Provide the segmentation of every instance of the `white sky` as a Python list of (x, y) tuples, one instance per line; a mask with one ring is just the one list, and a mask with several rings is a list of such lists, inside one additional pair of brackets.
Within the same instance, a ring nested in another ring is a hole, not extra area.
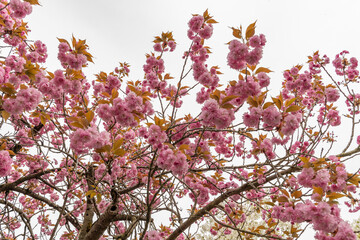
[(360, 21), (360, 1), (306, 0), (301, 1), (281, 0), (244, 1), (240, 0), (223, 1), (201, 0), (183, 0), (179, 1), (159, 0), (126, 0), (104, 0), (100, 1), (90, 0), (39, 0), (43, 7), (33, 7), (33, 13), (27, 19), (32, 30), (30, 38), (43, 40), (48, 46), (50, 53), (48, 64), (59, 67), (54, 49), (57, 49), (58, 42), (56, 37), (70, 39), (72, 34), (81, 39), (86, 39), (90, 47), (90, 51), (95, 57), (95, 64), (89, 67), (90, 72), (95, 73), (101, 70), (112, 71), (119, 61), (128, 61), (132, 66), (132, 77), (137, 79), (143, 76), (141, 71), (145, 58), (144, 54), (152, 50), (152, 41), (154, 36), (159, 34), (163, 31), (173, 31), (174, 36), (178, 43), (178, 51), (174, 54), (174, 61), (167, 63), (168, 69), (176, 69), (175, 73), (179, 72), (181, 62), (175, 56), (180, 56), (189, 45), (189, 41), (186, 36), (187, 23), (193, 13), (202, 13), (206, 8), (220, 24), (214, 25), (214, 34), (208, 44), (212, 48), (214, 53), (210, 58), (211, 62), (232, 74), (231, 78), (236, 77), (235, 72), (227, 70), (225, 58), (228, 51), (225, 43), (232, 39), (232, 31), (227, 27), (236, 27), (241, 24), (245, 27), (257, 19), (257, 33), (262, 33), (266, 35), (268, 41), (264, 51), (264, 57), (261, 63), (279, 74), (285, 69), (297, 64), (306, 62), (307, 56), (318, 50), (322, 53), (326, 53), (331, 57), (342, 50), (346, 49), (356, 56), (360, 56), (359, 40), (360, 32), (358, 25)]
[(86, 39), (94, 59), (95, 64), (90, 64), (86, 72), (89, 80), (93, 80), (93, 74), (103, 71), (110, 72), (121, 62), (125, 61), (131, 64), (131, 72), (130, 76), (132, 80), (143, 79), (142, 67), (145, 61), (145, 53), (149, 53), (152, 49), (154, 36), (159, 35), (163, 31), (173, 31), (174, 37), (178, 44), (177, 51), (165, 55), (165, 62), (166, 72), (170, 72), (172, 76), (178, 77), (182, 66), (181, 56), (191, 42), (186, 38), (187, 23), (193, 13), (203, 13), (206, 9), (219, 23), (214, 25), (214, 36), (205, 44), (211, 47), (214, 53), (210, 56), (209, 65), (218, 65), (225, 74), (221, 76), (223, 82), (237, 78), (236, 72), (226, 67), (226, 57), (228, 50), (225, 44), (233, 39), (232, 32), (228, 27), (238, 27), (241, 23), (245, 29), (249, 24), (257, 20), (256, 33), (262, 33), (266, 35), (267, 41), (264, 51), (264, 56), (260, 64), (273, 70), (271, 88), (276, 91), (282, 80), (282, 71), (298, 64), (304, 64), (307, 60), (307, 56), (319, 49), (321, 54), (325, 53), (331, 58), (344, 49), (349, 50), (351, 55), (360, 57), (359, 37), (360, 33), (360, 1), (354, 0), (304, 0), (300, 1), (286, 0), (255, 0), (251, 1), (233, 0), (181, 0), (177, 1), (165, 0), (62, 0), (39, 0), (43, 7), (33, 7), (33, 14), (26, 18), (32, 31), (29, 38), (34, 40), (41, 39), (48, 47), (49, 55), (48, 62), (49, 70), (53, 71), (60, 67), (57, 58), (58, 37), (70, 40), (72, 33), (77, 38)]

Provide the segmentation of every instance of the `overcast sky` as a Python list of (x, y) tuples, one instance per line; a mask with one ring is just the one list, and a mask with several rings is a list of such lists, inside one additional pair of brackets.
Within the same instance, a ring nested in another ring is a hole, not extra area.
[(76, 38), (86, 39), (94, 58), (95, 64), (90, 64), (87, 70), (89, 80), (94, 80), (92, 75), (101, 71), (110, 72), (117, 66), (119, 61), (131, 63), (131, 80), (137, 80), (143, 77), (142, 67), (145, 61), (145, 53), (152, 51), (152, 41), (154, 36), (159, 34), (163, 31), (173, 31), (174, 37), (178, 44), (177, 51), (165, 56), (166, 72), (170, 72), (174, 77), (178, 77), (182, 66), (181, 56), (191, 42), (186, 38), (187, 22), (191, 18), (191, 14), (202, 13), (207, 9), (219, 23), (214, 26), (214, 36), (205, 44), (212, 48), (213, 53), (209, 60), (209, 65), (218, 65), (225, 74), (221, 76), (222, 82), (238, 78), (236, 72), (226, 67), (226, 56), (228, 52), (226, 43), (233, 39), (230, 27), (246, 26), (257, 20), (256, 32), (266, 34), (267, 44), (264, 50), (264, 56), (260, 64), (273, 70), (272, 77), (273, 90), (277, 88), (282, 80), (282, 71), (307, 61), (307, 56), (318, 50), (332, 58), (342, 50), (349, 50), (351, 55), (360, 57), (359, 37), (360, 33), (360, 1), (340, 0), (304, 0), (300, 1), (284, 0), (255, 0), (251, 1), (233, 0), (216, 1), (210, 0), (183, 0), (179, 1), (161, 0), (61, 0), (40, 0), (42, 7), (34, 7), (32, 15), (26, 18), (32, 31), (29, 38), (34, 40), (41, 39), (48, 47), (49, 55), (48, 62), (49, 70), (53, 71), (61, 67), (56, 58), (58, 41), (56, 37), (64, 38), (69, 40), (73, 33)]
[(171, 1), (167, 0), (134, 0), (130, 1), (118, 0), (39, 0), (43, 7), (34, 7), (32, 15), (27, 19), (32, 30), (30, 38), (43, 40), (48, 46), (50, 53), (48, 62), (50, 66), (59, 67), (57, 62), (55, 49), (58, 43), (56, 37), (70, 39), (72, 34), (81, 39), (86, 39), (95, 58), (95, 65), (90, 65), (89, 72), (97, 72), (101, 70), (110, 71), (121, 61), (129, 62), (132, 66), (132, 77), (140, 79), (143, 75), (141, 69), (145, 59), (145, 53), (151, 51), (153, 37), (164, 31), (173, 31), (175, 39), (178, 43), (178, 50), (168, 58), (167, 69), (175, 71), (173, 75), (177, 74), (180, 70), (178, 58), (189, 45), (189, 41), (186, 36), (187, 23), (193, 13), (201, 13), (207, 9), (219, 23), (214, 26), (214, 34), (207, 44), (212, 48), (214, 53), (210, 58), (210, 62), (233, 74), (228, 77), (236, 76), (235, 72), (226, 68), (225, 58), (228, 51), (225, 43), (232, 39), (231, 26), (236, 27), (241, 24), (245, 26), (257, 20), (257, 33), (262, 33), (266, 35), (268, 42), (264, 50), (264, 57), (261, 64), (270, 68), (275, 71), (275, 76), (280, 76), (283, 70), (297, 64), (306, 62), (308, 56), (318, 49), (322, 53), (326, 53), (331, 57), (342, 50), (346, 49), (356, 56), (360, 56), (359, 40), (360, 32), (358, 25), (360, 21), (360, 1), (324, 1), (304, 0), (300, 1), (284, 0), (276, 0), (248, 1), (234, 0), (230, 1), (192, 0)]

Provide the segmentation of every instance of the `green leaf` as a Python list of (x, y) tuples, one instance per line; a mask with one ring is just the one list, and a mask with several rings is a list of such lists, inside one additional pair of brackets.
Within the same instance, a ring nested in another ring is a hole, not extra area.
[(98, 205), (100, 203), (102, 199), (102, 195), (99, 193), (97, 193), (96, 196), (97, 199), (96, 202)]
[(180, 144), (179, 150), (190, 149), (190, 146), (186, 144), (182, 144), (181, 146)]
[(231, 109), (236, 108), (231, 104), (228, 103), (221, 106), (221, 107), (225, 109)]
[(68, 41), (64, 39), (60, 38), (57, 38), (59, 42), (63, 43), (67, 43), (69, 45)]

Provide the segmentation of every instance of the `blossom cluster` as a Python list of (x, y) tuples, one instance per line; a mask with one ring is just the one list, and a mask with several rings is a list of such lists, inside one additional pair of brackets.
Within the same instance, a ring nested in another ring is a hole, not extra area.
[(204, 17), (201, 15), (196, 15), (192, 17), (188, 23), (189, 28), (188, 33), (188, 37), (193, 40), (194, 36), (198, 35), (203, 39), (208, 39), (211, 37), (213, 32), (213, 28), (212, 24), (210, 24), (206, 23)]
[(212, 35), (213, 28), (211, 23), (206, 23), (204, 17), (200, 15), (194, 15), (190, 20), (188, 24), (189, 28), (188, 32), (188, 36), (192, 41), (191, 51), (185, 54), (189, 54), (193, 63), (192, 67), (194, 79), (204, 86), (208, 88), (214, 89), (218, 85), (219, 79), (217, 73), (216, 68), (212, 67), (209, 72), (205, 63), (208, 57), (209, 57), (207, 48), (204, 45), (204, 40), (209, 39)]
[(299, 74), (299, 70), (297, 67), (293, 67), (290, 71), (285, 71), (283, 75), (286, 80), (286, 89), (290, 91), (296, 90), (300, 93), (304, 93), (311, 88), (312, 76), (308, 71), (303, 72), (305, 73)]
[(130, 90), (127, 95), (124, 99), (118, 98), (120, 97), (114, 99), (111, 107), (109, 104), (99, 104), (97, 109), (97, 113), (101, 119), (107, 122), (111, 121), (113, 117), (120, 125), (125, 127), (127, 126), (131, 126), (133, 127), (138, 125), (138, 119), (143, 115), (153, 115), (154, 111), (150, 102), (146, 101), (144, 102), (142, 98)]
[(73, 51), (68, 44), (69, 43), (61, 42), (58, 47), (59, 49), (58, 58), (64, 68), (66, 68), (68, 67), (75, 70), (80, 70), (87, 62), (87, 58), (84, 54), (74, 53)]
[[(339, 116), (339, 111), (332, 109), (331, 109), (327, 111), (325, 107), (321, 107), (319, 112), (318, 119), (317, 117), (318, 122), (322, 123), (323, 124), (328, 124), (332, 126), (339, 126), (341, 123), (341, 116)], [(324, 119), (326, 115), (326, 117), (327, 121), (325, 123)]]
[(25, 52), (27, 52), (25, 47), (25, 43), (21, 43), (19, 47), (18, 46), (19, 53), (20, 55), (24, 55), (26, 53), (26, 59), (31, 61), (33, 63), (45, 63), (48, 55), (47, 54), (47, 48), (45, 44), (38, 40), (34, 42), (34, 49), (30, 49), (32, 50), (28, 53)]
[[(354, 239), (356, 238), (354, 233), (349, 224), (340, 218), (340, 209), (335, 205), (330, 205), (325, 202), (320, 202), (316, 205), (310, 201), (306, 201), (305, 203), (296, 203), (294, 207), (290, 204), (285, 204), (285, 206), (274, 206), (272, 213), (272, 217), (280, 220), (286, 222), (300, 223), (306, 221), (311, 221), (315, 230), (319, 232), (315, 236), (316, 239), (323, 240), (327, 240)], [(327, 236), (328, 233), (334, 233), (334, 237)]]
[[(291, 228), (297, 228), (300, 224), (293, 224), (286, 222), (278, 221), (275, 228), (268, 227), (270, 228), (262, 227), (272, 222), (270, 220), (267, 224), (267, 219), (264, 217), (269, 209), (269, 205), (263, 205), (263, 210), (259, 211), (256, 204), (247, 203), (243, 203), (241, 206), (244, 213), (242, 213), (240, 218), (232, 219), (237, 221), (237, 228), (247, 231), (252, 232), (255, 228), (261, 234), (265, 234), (271, 231), (273, 237), (277, 237), (284, 236), (286, 232), (290, 232)], [(206, 221), (206, 223), (202, 225), (200, 231), (197, 235), (197, 239), (205, 240), (216, 239), (230, 240), (239, 238), (239, 232), (235, 230), (231, 230), (220, 226), (217, 226), (215, 220), (211, 219)], [(224, 208), (227, 214), (231, 214), (238, 207), (232, 202), (230, 210), (227, 204)], [(220, 212), (216, 215), (217, 219), (224, 214)]]
[(229, 109), (221, 108), (215, 99), (208, 99), (204, 104), (201, 115), (198, 117), (201, 119), (204, 126), (211, 126), (215, 125), (217, 127), (216, 128), (220, 129), (228, 127), (235, 118), (233, 109)]
[(325, 92), (326, 100), (330, 102), (335, 102), (339, 99), (340, 95), (338, 90), (337, 89), (332, 87), (327, 87), (329, 88), (326, 88)]
[(110, 135), (108, 132), (104, 131), (100, 133), (98, 132), (97, 127), (93, 126), (87, 129), (80, 129), (80, 128), (73, 132), (70, 137), (70, 146), (74, 151), (76, 154), (80, 154), (87, 153), (89, 150), (93, 149), (97, 149), (102, 147), (109, 143), (110, 139)]
[[(14, 130), (12, 135), (1, 138), (0, 165), (1, 188), (11, 190), (0, 192), (0, 198), (9, 204), (0, 210), (8, 215), (0, 224), (11, 231), (19, 228), (20, 221), (9, 216), (23, 212), (25, 217), (38, 220), (37, 228), (45, 235), (51, 235), (54, 226), (46, 212), (47, 206), (60, 212), (58, 230), (65, 225), (75, 239), (85, 228), (86, 218), (95, 213), (97, 220), (88, 227), (109, 229), (109, 235), (130, 234), (125, 238), (142, 238), (150, 240), (162, 239), (176, 232), (172, 227), (180, 226), (176, 239), (185, 239), (185, 225), (200, 218), (215, 217), (205, 231), (213, 236), (228, 239), (253, 237), (259, 234), (266, 238), (298, 237), (301, 231), (300, 223), (309, 222), (313, 224), (317, 239), (354, 239), (354, 235), (347, 223), (341, 219), (337, 203), (331, 198), (347, 197), (351, 200), (345, 203), (350, 209), (357, 201), (355, 195), (360, 176), (356, 174), (350, 175), (337, 157), (316, 158), (318, 142), (331, 140), (327, 127), (340, 125), (340, 113), (333, 104), (343, 95), (352, 115), (358, 113), (360, 95), (349, 91), (345, 95), (340, 83), (325, 85), (320, 74), (323, 66), (330, 62), (326, 56), (321, 60), (316, 52), (309, 62), (309, 69), (301, 74), (299, 65), (285, 71), (282, 91), (275, 97), (269, 98), (270, 70), (259, 66), (266, 40), (264, 35), (255, 35), (254, 24), (249, 26), (243, 39), (234, 29), (233, 35), (240, 40), (229, 41), (228, 66), (236, 71), (238, 79), (222, 85), (218, 66), (208, 66), (207, 60), (211, 52), (205, 43), (212, 35), (215, 21), (206, 11), (203, 15), (194, 15), (188, 23), (188, 36), (191, 41), (189, 49), (184, 55), (184, 70), (176, 84), (170, 84), (171, 75), (165, 72), (164, 52), (175, 50), (176, 44), (170, 31), (155, 38), (154, 53), (147, 54), (143, 70), (145, 74), (143, 80), (124, 82), (130, 71), (126, 62), (109, 74), (100, 71), (93, 83), (93, 93), (82, 69), (92, 60), (84, 40), (68, 42), (60, 38), (58, 57), (63, 67), (53, 73), (38, 65), (46, 61), (47, 47), (38, 40), (32, 46), (26, 40), (27, 28), (21, 19), (31, 12), (31, 7), (36, 1), (11, 0), (9, 4), (0, 3), (1, 22), (0, 29), (5, 43), (15, 47), (0, 65), (0, 85), (3, 125), (10, 124)], [(333, 62), (339, 75), (345, 75), (345, 86), (350, 88), (357, 78), (357, 59), (346, 60), (344, 51)], [(183, 103), (180, 98), (197, 89), (196, 101), (203, 106), (197, 117), (183, 114), (179, 109)], [(157, 220), (148, 225), (149, 216), (162, 211), (170, 211), (170, 226), (159, 226)], [(107, 219), (105, 211), (114, 205), (123, 219), (117, 222)], [(176, 203), (183, 197), (191, 199), (187, 214)], [(343, 155), (352, 158), (360, 150), (356, 146), (355, 150), (344, 150)], [(151, 103), (157, 96), (161, 107), (155, 112)], [(187, 79), (191, 73), (195, 81), (194, 86), (185, 86)], [(134, 226), (124, 223), (131, 218), (140, 220)], [(26, 223), (24, 235), (32, 235), (32, 229)], [(318, 125), (313, 126), (310, 121), (318, 119)], [(37, 149), (39, 154), (32, 154), (32, 148)], [(187, 238), (194, 238), (189, 229)], [(349, 211), (359, 211), (359, 205)], [(14, 187), (16, 179), (21, 183)], [(237, 113), (241, 118), (235, 122)], [(60, 239), (65, 239), (67, 232)], [(245, 102), (249, 105), (246, 111)]]
[(12, 14), (15, 18), (23, 18), (27, 15), (31, 14), (32, 10), (32, 7), (30, 3), (25, 1), (15, 0), (11, 0), (10, 3), (9, 3), (12, 10), (13, 11)]
[(303, 168), (302, 172), (298, 175), (298, 182), (302, 185), (306, 187), (310, 187), (314, 186), (321, 187), (325, 192), (327, 189), (327, 187), (330, 180), (330, 175), (328, 170), (324, 169), (322, 169), (316, 172), (311, 168)]
[(20, 90), (15, 98), (9, 98), (5, 100), (3, 104), (3, 108), (8, 112), (12, 114), (19, 114), (23, 112), (24, 111), (30, 111), (36, 108), (36, 107), (40, 102), (42, 100), (42, 96), (41, 92), (34, 88), (28, 88), (26, 89), (22, 89)]
[(4, 177), (9, 175), (11, 170), (12, 159), (11, 158), (8, 151), (4, 150), (0, 151), (0, 177)]
[(163, 169), (172, 171), (173, 174), (181, 176), (188, 172), (188, 165), (186, 157), (182, 152), (178, 151), (176, 152), (171, 149), (166, 145), (161, 149), (160, 148), (159, 153), (157, 159), (157, 165), (161, 168)]
[(166, 82), (164, 81), (160, 82), (159, 79), (158, 75), (163, 73), (165, 69), (163, 59), (157, 59), (157, 58), (153, 56), (149, 56), (146, 60), (146, 64), (142, 67), (145, 73), (146, 79), (147, 80), (143, 81), (143, 86), (148, 87), (150, 87), (150, 89), (162, 88), (166, 87)]
[(204, 185), (200, 180), (199, 182), (195, 181), (193, 182), (191, 178), (185, 177), (185, 183), (193, 190), (189, 195), (190, 198), (195, 202), (196, 202), (201, 205), (205, 204), (210, 198), (209, 194), (210, 192), (208, 188), (204, 186)]
[(349, 52), (345, 50), (346, 51), (342, 51), (339, 55), (338, 53), (332, 63), (335, 68), (336, 68), (335, 71), (337, 75), (342, 76), (346, 75), (349, 80), (355, 80), (356, 77), (358, 77), (359, 73), (358, 69), (357, 71), (358, 64), (358, 60), (354, 57), (350, 58), (349, 61), (346, 57), (346, 54), (350, 53)]
[[(263, 50), (262, 50), (266, 43), (266, 39), (264, 35), (260, 34), (261, 35), (255, 35), (250, 38), (248, 44), (242, 43), (237, 40), (232, 40), (229, 45), (229, 49), (230, 51), (227, 56), (228, 64), (231, 68), (238, 70), (244, 69), (248, 65), (246, 64), (253, 65), (257, 65), (262, 57)], [(251, 47), (254, 49), (250, 50), (250, 48)]]
[(94, 92), (95, 96), (98, 96), (99, 93), (108, 92), (106, 93), (111, 94), (113, 89), (117, 90), (118, 89), (119, 89), (121, 85), (121, 81), (120, 80), (117, 76), (111, 74), (109, 75), (108, 75), (106, 79), (105, 84), (99, 83), (94, 85)]
[[(302, 118), (300, 113), (292, 114), (288, 114), (283, 118), (282, 115), (275, 106), (272, 105), (263, 110), (262, 108), (256, 107), (250, 107), (250, 112), (244, 113), (243, 118), (244, 123), (247, 127), (251, 127), (260, 128), (260, 120), (262, 119), (264, 124), (263, 125), (265, 129), (271, 129), (278, 126), (282, 123), (281, 128), (281, 132), (285, 135), (289, 136), (293, 134), (298, 127), (300, 126), (300, 122)], [(283, 120), (283, 124), (282, 121)]]
[(142, 131), (139, 133), (146, 138), (147, 138), (148, 143), (155, 149), (160, 148), (164, 145), (162, 145), (168, 138), (165, 132), (161, 130), (161, 128), (157, 125), (154, 124), (149, 127), (148, 131), (147, 132), (145, 128), (142, 128)]
[(292, 135), (295, 131), (295, 130), (299, 128), (301, 120), (302, 120), (302, 115), (301, 113), (297, 113), (295, 114), (291, 114), (287, 115), (284, 119), (284, 125), (282, 126), (281, 131), (284, 135)]
[(27, 29), (21, 28), (24, 25), (22, 20), (24, 17), (32, 12), (32, 7), (30, 3), (26, 1), (16, 0), (11, 0), (8, 4), (5, 2), (0, 3), (0, 13), (2, 17), (3, 24), (0, 25), (0, 30), (4, 39), (4, 43), (8, 44), (14, 47), (18, 46), (22, 41), (22, 40), (26, 39)]
[(356, 236), (359, 240), (360, 236), (360, 218), (359, 218), (355, 220), (354, 220), (351, 225), (352, 225), (352, 227), (355, 233), (356, 233)]
[[(340, 192), (346, 189), (346, 184), (347, 174), (345, 169), (343, 165), (338, 165), (335, 169), (335, 175), (331, 176), (329, 171), (326, 169), (321, 169), (315, 172), (313, 168), (303, 168), (302, 172), (298, 175), (297, 179), (300, 184), (306, 187), (310, 187), (310, 188), (314, 186), (322, 188), (325, 193), (327, 190), (331, 190), (333, 192)], [(333, 182), (335, 183), (329, 185), (330, 181), (330, 179), (335, 179), (336, 177), (336, 182)]]
[[(154, 47), (153, 45), (154, 50), (158, 52), (167, 51), (173, 52), (174, 51), (176, 47), (176, 43), (173, 41), (166, 41), (161, 44), (162, 43), (155, 43)], [(168, 47), (170, 48), (167, 48)]]
[(44, 94), (54, 99), (58, 99), (62, 97), (62, 94), (66, 93), (73, 94), (79, 94), (82, 89), (82, 84), (80, 80), (71, 80), (66, 78), (62, 70), (56, 70), (54, 73), (54, 78), (50, 81), (46, 78), (41, 78), (40, 82), (38, 84), (38, 89)]
[(226, 95), (229, 96), (236, 96), (238, 97), (231, 101), (232, 104), (236, 106), (240, 106), (247, 100), (249, 96), (253, 97), (255, 96), (259, 96), (261, 93), (261, 87), (259, 83), (255, 78), (251, 76), (246, 76), (246, 81), (242, 80), (238, 80), (237, 82), (230, 84), (230, 85), (226, 90)]
[(21, 57), (17, 57), (14, 55), (10, 55), (10, 56), (6, 58), (5, 62), (6, 66), (7, 66), (16, 73), (21, 73), (24, 69), (24, 64), (26, 63), (25, 59)]

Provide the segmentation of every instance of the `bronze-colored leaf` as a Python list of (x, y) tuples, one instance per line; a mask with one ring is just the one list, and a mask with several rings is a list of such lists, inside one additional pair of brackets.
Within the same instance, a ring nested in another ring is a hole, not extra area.
[(299, 190), (294, 192), (291, 194), (291, 195), (296, 198), (300, 198), (302, 196), (302, 192)]
[(246, 30), (246, 38), (247, 40), (252, 37), (255, 33), (256, 24), (256, 20), (255, 22), (249, 25)]
[(23, 0), (27, 2), (28, 2), (32, 5), (40, 5), (38, 1), (39, 0)]
[(254, 100), (254, 98), (250, 96), (247, 98), (247, 102), (250, 106), (254, 107), (258, 107), (258, 102)]
[(5, 121), (7, 121), (7, 119), (12, 115), (10, 113), (4, 110), (1, 112), (3, 118), (4, 118)]
[(257, 74), (261, 72), (269, 73), (272, 72), (270, 69), (263, 67), (259, 67), (255, 72), (255, 74)]
[(231, 29), (233, 30), (233, 36), (240, 39), (242, 38), (241, 34), (242, 34), (240, 29), (237, 29), (232, 27)]
[(297, 105), (293, 105), (289, 107), (286, 109), (286, 112), (295, 112), (301, 109), (301, 107)]
[(270, 102), (266, 102), (263, 106), (263, 108), (264, 110), (274, 104), (275, 103)]

